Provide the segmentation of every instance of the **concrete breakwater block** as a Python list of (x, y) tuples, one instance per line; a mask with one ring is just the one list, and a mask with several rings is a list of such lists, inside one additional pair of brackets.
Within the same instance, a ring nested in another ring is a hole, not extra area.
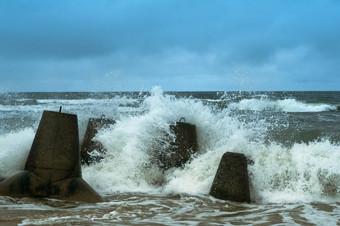
[(44, 111), (23, 171), (16, 175), (0, 182), (0, 195), (4, 195), (18, 197), (42, 197), (90, 202), (97, 202), (102, 200), (98, 193), (93, 190), (82, 178), (80, 161), (78, 128), (77, 115), (61, 113), (49, 111)]
[(111, 125), (115, 124), (115, 121), (111, 119), (105, 118), (96, 119), (94, 118), (90, 118), (88, 122), (87, 128), (85, 134), (83, 142), (81, 146), (81, 163), (84, 164), (91, 164), (91, 163), (100, 161), (103, 157), (99, 156), (91, 155), (95, 150), (99, 152), (100, 153), (105, 153), (106, 151), (102, 144), (98, 141), (94, 141), (93, 139), (100, 129), (102, 129)]
[(216, 198), (240, 202), (250, 202), (250, 195), (248, 175), (247, 165), (247, 161), (246, 157), (242, 154), (238, 153), (226, 152), (222, 157), (209, 194)]
[(168, 150), (160, 152), (158, 155), (158, 162), (160, 167), (164, 169), (168, 169), (172, 167), (181, 167), (190, 160), (192, 154), (197, 153), (198, 149), (197, 141), (196, 126), (185, 122), (176, 122), (176, 125), (170, 125), (170, 130), (174, 133), (175, 137), (175, 141), (170, 143), (170, 147)]

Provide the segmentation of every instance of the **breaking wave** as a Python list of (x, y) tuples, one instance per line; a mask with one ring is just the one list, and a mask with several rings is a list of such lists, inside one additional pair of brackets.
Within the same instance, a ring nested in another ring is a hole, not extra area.
[(338, 106), (321, 103), (306, 103), (293, 99), (276, 100), (262, 99), (258, 99), (252, 98), (254, 99), (244, 99), (238, 102), (234, 102), (229, 104), (228, 106), (230, 109), (239, 110), (263, 111), (289, 112), (317, 112), (330, 111), (334, 111), (338, 110)]
[[(237, 152), (245, 154), (254, 163), (248, 166), (251, 182), (252, 199), (257, 202), (267, 203), (272, 202), (320, 201), (325, 200), (335, 202), (340, 200), (340, 172), (339, 168), (340, 154), (340, 145), (331, 143), (327, 138), (319, 142), (303, 143), (296, 143), (290, 147), (286, 147), (273, 141), (268, 144), (264, 140), (270, 124), (264, 120), (248, 123), (230, 114), (230, 109), (215, 111), (194, 99), (180, 99), (164, 94), (160, 88), (154, 88), (150, 97), (146, 98), (142, 105), (147, 110), (144, 114), (122, 118), (113, 126), (100, 132), (96, 139), (103, 143), (108, 152), (103, 162), (84, 168), (84, 176), (88, 182), (103, 194), (111, 194), (125, 192), (144, 192), (162, 194), (171, 194), (186, 193), (198, 195), (204, 195), (208, 194), (222, 155), (226, 152)], [(163, 173), (152, 161), (152, 155), (155, 150), (162, 150), (164, 143), (164, 133), (169, 133), (168, 126), (181, 118), (185, 117), (186, 121), (196, 125), (199, 145), (199, 154), (192, 159), (184, 168), (171, 169)]]

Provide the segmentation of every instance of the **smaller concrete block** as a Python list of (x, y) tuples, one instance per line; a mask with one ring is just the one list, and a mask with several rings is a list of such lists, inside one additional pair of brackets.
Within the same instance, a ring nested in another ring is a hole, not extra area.
[(174, 133), (175, 137), (175, 141), (170, 143), (172, 144), (169, 149), (158, 154), (158, 162), (160, 167), (164, 169), (168, 169), (172, 167), (181, 167), (190, 160), (192, 154), (196, 153), (198, 149), (197, 140), (196, 127), (195, 125), (183, 122), (178, 122), (174, 125), (170, 125), (170, 130)]
[(95, 137), (99, 130), (110, 126), (111, 125), (115, 124), (115, 121), (111, 119), (103, 118), (98, 119), (92, 118), (90, 118), (88, 122), (87, 128), (85, 134), (80, 153), (81, 157), (81, 163), (84, 164), (91, 164), (91, 163), (100, 161), (103, 158), (99, 156), (97, 157), (93, 157), (89, 154), (91, 153), (95, 150), (96, 150), (101, 153), (105, 153), (106, 151), (102, 144), (98, 141), (94, 141), (93, 138)]
[(248, 175), (247, 164), (247, 160), (244, 154), (227, 152), (223, 155), (221, 160), (210, 191), (210, 195), (220, 199), (241, 202), (250, 202), (250, 195)]

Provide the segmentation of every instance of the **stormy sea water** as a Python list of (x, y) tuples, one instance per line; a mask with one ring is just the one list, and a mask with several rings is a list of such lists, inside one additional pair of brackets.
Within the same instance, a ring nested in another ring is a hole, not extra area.
[[(163, 92), (160, 87), (154, 87), (150, 92), (130, 93), (0, 93), (0, 177), (7, 178), (23, 169), (29, 151), (42, 114), (44, 110), (58, 111), (61, 105), (64, 113), (78, 114), (80, 142), (82, 141), (89, 118), (99, 118), (103, 116), (116, 120), (116, 124), (100, 130), (95, 139), (103, 144), (107, 151), (104, 155), (102, 161), (89, 166), (82, 166), (83, 178), (100, 194), (105, 198), (104, 202), (90, 204), (81, 202), (47, 199), (0, 197), (0, 224), (37, 225), (94, 225), (130, 224), (159, 225), (221, 225), (243, 225), (247, 224), (262, 225), (274, 224), (279, 225), (340, 225), (340, 92)], [(222, 155), (226, 152), (234, 152), (243, 153), (250, 161), (248, 166), (252, 203), (242, 203), (220, 200), (208, 195)], [(182, 118), (187, 122), (196, 125), (199, 151), (184, 167), (169, 169), (163, 172), (153, 161), (154, 153), (167, 150), (167, 138), (171, 132), (169, 126)]]

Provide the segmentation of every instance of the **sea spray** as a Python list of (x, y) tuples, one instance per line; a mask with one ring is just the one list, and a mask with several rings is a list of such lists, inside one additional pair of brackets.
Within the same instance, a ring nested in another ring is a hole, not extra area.
[(0, 135), (0, 177), (6, 178), (11, 176), (17, 173), (18, 171), (23, 169), (34, 137), (35, 133), (32, 128), (28, 128), (23, 130), (3, 135)]
[[(254, 137), (254, 134), (261, 134), (257, 127), (253, 126), (253, 130), (246, 129), (250, 125), (229, 116), (229, 110), (214, 112), (211, 107), (203, 105), (202, 102), (192, 99), (177, 99), (169, 95), (164, 95), (160, 88), (154, 88), (150, 97), (146, 98), (142, 105), (146, 112), (145, 114), (137, 116), (130, 116), (117, 121), (117, 124), (106, 130), (102, 131), (98, 134), (97, 138), (104, 146), (109, 151), (105, 161), (99, 164), (101, 170), (110, 170), (106, 173), (101, 173), (108, 177), (112, 177), (113, 181), (106, 179), (103, 185), (102, 189), (113, 189), (103, 191), (109, 193), (113, 191), (123, 192), (126, 191), (152, 191), (156, 192), (161, 190), (166, 193), (179, 193), (186, 192), (198, 194), (203, 194), (208, 193), (221, 156), (227, 151), (239, 151), (243, 152), (244, 139)], [(169, 125), (183, 117), (189, 122), (195, 124), (197, 128), (199, 147), (201, 155), (196, 158), (183, 169), (182, 168), (170, 170), (165, 173), (163, 188), (153, 188), (154, 180), (162, 176), (162, 172), (154, 165), (150, 159), (154, 151), (164, 151), (169, 144), (164, 140), (165, 134), (170, 134)], [(196, 172), (198, 178), (191, 177), (192, 183), (188, 183), (183, 184), (178, 174), (183, 174), (182, 180), (192, 175), (192, 169)], [(192, 166), (201, 159), (205, 163), (203, 164)], [(203, 158), (210, 155), (215, 156), (214, 160)], [(201, 172), (211, 172), (205, 176)], [(186, 172), (191, 168), (187, 174), (180, 172), (182, 171)], [(108, 167), (104, 164), (111, 164)], [(110, 185), (104, 185), (106, 183), (110, 183)], [(176, 187), (175, 190), (170, 187)]]
[[(140, 107), (146, 110), (146, 114), (123, 117), (117, 123), (109, 129), (105, 130), (98, 134), (97, 138), (104, 146), (108, 151), (105, 160), (93, 167), (100, 166), (104, 173), (109, 179), (106, 180), (107, 185), (102, 186), (106, 192), (118, 191), (119, 192), (131, 191), (158, 192), (154, 185), (161, 183), (163, 174), (153, 159), (154, 152), (165, 151), (169, 145), (170, 141), (165, 138), (170, 136), (174, 138), (169, 129), (169, 125), (174, 123), (184, 116), (187, 122), (195, 123), (193, 116), (196, 112), (193, 106), (198, 105), (202, 106), (202, 104), (193, 100), (186, 101), (178, 100), (171, 96), (167, 95), (163, 95), (163, 91), (157, 87), (153, 89), (151, 96), (146, 98)], [(113, 164), (108, 166), (105, 164)], [(86, 172), (87, 168), (83, 171)]]
[(326, 201), (332, 200), (335, 202), (340, 200), (340, 181), (339, 179), (340, 171), (338, 163), (340, 159), (340, 146), (337, 144), (332, 144), (327, 140), (319, 142), (315, 142), (308, 144), (295, 144), (292, 148), (287, 149), (277, 144), (272, 144), (269, 146), (260, 146), (253, 153), (254, 165), (249, 166), (252, 176), (252, 182), (254, 189), (254, 195), (259, 201), (268, 202)]
[[(123, 117), (114, 125), (98, 134), (96, 139), (102, 143), (108, 151), (104, 161), (84, 169), (84, 177), (102, 193), (107, 194), (130, 192), (136, 192), (166, 194), (173, 194), (186, 193), (196, 195), (207, 195), (216, 172), (221, 157), (226, 151), (244, 153), (250, 161), (249, 170), (251, 185), (252, 200), (256, 202), (290, 202), (307, 200), (314, 201), (330, 200), (339, 201), (339, 168), (336, 163), (340, 161), (340, 146), (327, 140), (311, 143), (297, 143), (289, 147), (272, 140), (268, 140), (268, 128), (282, 126), (272, 122), (270, 123), (264, 119), (255, 119), (250, 122), (242, 119), (228, 109), (217, 109), (191, 98), (177, 98), (163, 93), (159, 87), (153, 89), (150, 96), (146, 97), (140, 107), (144, 110), (142, 114)], [(182, 168), (175, 168), (162, 172), (153, 161), (152, 157), (155, 151), (164, 151), (169, 143), (165, 140), (166, 134), (170, 136), (169, 125), (182, 117), (196, 125), (199, 145), (199, 154), (193, 157), (191, 161)]]

